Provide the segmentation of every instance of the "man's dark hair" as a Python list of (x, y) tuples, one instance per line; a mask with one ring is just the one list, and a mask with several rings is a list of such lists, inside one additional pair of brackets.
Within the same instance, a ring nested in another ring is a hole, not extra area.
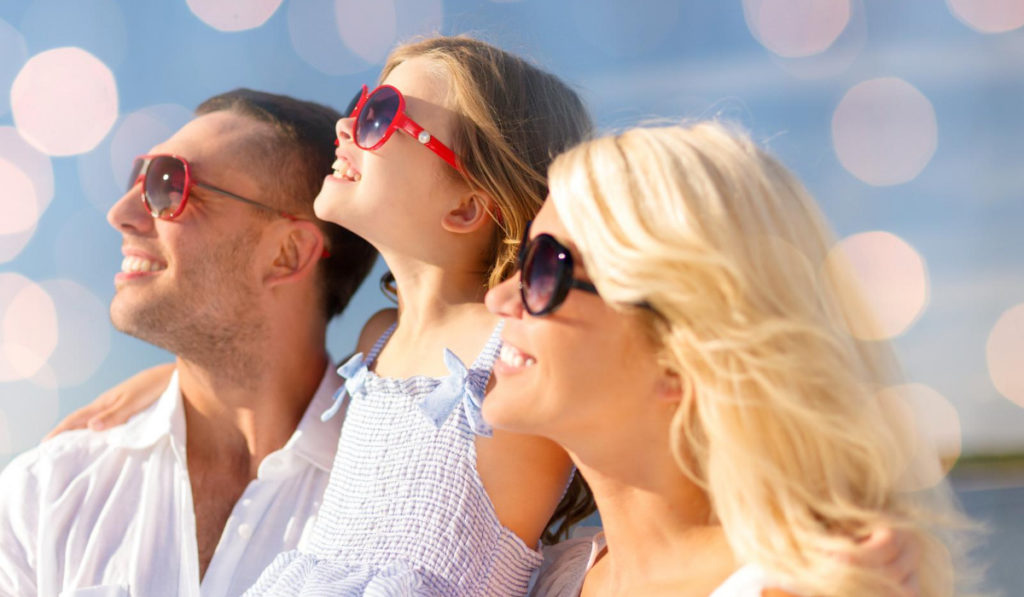
[[(271, 189), (280, 202), (275, 204), (278, 208), (295, 213), (313, 215), (312, 204), (322, 185), (324, 177), (331, 172), (334, 159), (335, 124), (342, 115), (330, 107), (281, 95), (240, 88), (210, 98), (200, 104), (196, 110), (198, 116), (220, 111), (230, 111), (270, 125), (275, 134), (255, 140), (247, 157), (254, 160), (257, 166), (273, 173), (276, 188)], [(315, 219), (323, 233), (330, 256), (320, 260), (324, 312), (328, 320), (341, 313), (372, 267), (377, 254), (370, 244), (353, 233), (335, 224)]]

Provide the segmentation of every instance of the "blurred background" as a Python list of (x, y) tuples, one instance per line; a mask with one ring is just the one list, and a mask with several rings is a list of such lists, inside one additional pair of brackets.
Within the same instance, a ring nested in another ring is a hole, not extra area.
[[(853, 263), (881, 320), (881, 336), (894, 342), (906, 371), (907, 384), (887, 389), (885, 398), (906, 404), (922, 424), (917, 440), (936, 447), (947, 457), (935, 480), (948, 473), (966, 508), (993, 527), (982, 554), (991, 564), (989, 584), (1011, 595), (1024, 594), (1024, 466), (1024, 294), (1024, 0), (567, 0), (563, 1), (403, 0), (175, 0), (156, 3), (107, 0), (6, 0), (0, 4), (0, 365), (0, 466), (36, 443), (60, 418), (140, 368), (169, 360), (169, 354), (112, 330), (106, 313), (120, 261), (120, 237), (105, 222), (105, 212), (123, 192), (132, 158), (174, 133), (206, 97), (240, 86), (284, 93), (342, 108), (360, 84), (372, 84), (389, 47), (416, 34), (469, 33), (524, 56), (562, 77), (581, 92), (605, 132), (649, 120), (718, 117), (740, 122), (798, 173), (823, 206), (840, 240), (835, 249)], [(364, 318), (387, 303), (376, 287), (380, 265), (344, 315), (331, 325), (329, 347), (336, 358), (346, 355)]]

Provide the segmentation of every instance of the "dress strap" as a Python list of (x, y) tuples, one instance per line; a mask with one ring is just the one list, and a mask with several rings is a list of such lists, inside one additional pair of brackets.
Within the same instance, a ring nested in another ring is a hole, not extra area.
[(493, 366), (500, 352), (502, 343), (501, 338), (501, 334), (504, 324), (504, 320), (500, 320), (495, 326), (487, 342), (481, 352), (471, 366), (470, 377), (471, 383), (477, 387), (482, 395), (485, 391), (493, 370)]
[(371, 366), (397, 327), (397, 322), (391, 324), (388, 328), (377, 340), (363, 361), (367, 367)]

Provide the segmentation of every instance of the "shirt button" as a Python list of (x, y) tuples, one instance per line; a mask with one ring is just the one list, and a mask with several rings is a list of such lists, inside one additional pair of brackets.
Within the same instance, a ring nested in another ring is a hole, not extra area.
[(253, 529), (251, 525), (247, 523), (243, 523), (239, 525), (237, 530), (238, 534), (242, 539), (247, 540), (251, 539), (253, 533)]

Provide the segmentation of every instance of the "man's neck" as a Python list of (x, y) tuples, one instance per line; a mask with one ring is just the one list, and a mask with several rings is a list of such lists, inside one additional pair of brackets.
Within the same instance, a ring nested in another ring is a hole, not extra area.
[(195, 514), (197, 543), (201, 579), (209, 565), (226, 523), (236, 503), (250, 482), (256, 478), (259, 467), (265, 457), (284, 446), (295, 430), (317, 389), (327, 365), (327, 353), (322, 348), (316, 353), (308, 351), (304, 358), (280, 354), (259, 375), (240, 384), (236, 378), (179, 358), (178, 368), (185, 415), (187, 461)]

